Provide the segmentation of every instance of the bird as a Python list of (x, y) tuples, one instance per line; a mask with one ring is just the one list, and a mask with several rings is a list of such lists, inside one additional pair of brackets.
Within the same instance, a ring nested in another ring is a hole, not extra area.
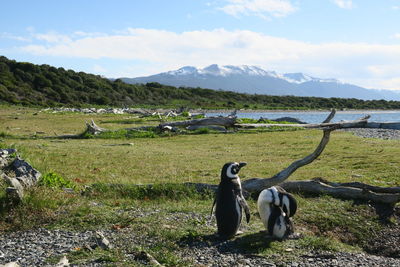
[(243, 196), (240, 179), (238, 174), (241, 168), (247, 165), (245, 162), (229, 162), (224, 165), (221, 171), (221, 179), (216, 194), (212, 208), (211, 213), (213, 213), (214, 206), (216, 206), (215, 213), (217, 224), (217, 235), (223, 239), (231, 239), (237, 234), (242, 218), (242, 209), (244, 210), (248, 224), (250, 220), (250, 210), (246, 201)]
[(269, 235), (275, 238), (280, 240), (285, 238), (294, 232), (294, 227), (290, 217), (294, 216), (297, 210), (297, 202), (295, 198), (289, 193), (285, 191), (282, 187), (278, 186), (274, 186), (269, 188), (262, 191), (258, 197), (257, 206), (260, 217)]

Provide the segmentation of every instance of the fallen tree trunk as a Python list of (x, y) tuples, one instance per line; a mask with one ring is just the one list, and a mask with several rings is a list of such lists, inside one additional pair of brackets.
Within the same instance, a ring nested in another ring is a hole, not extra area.
[[(321, 124), (315, 124), (307, 128), (319, 128), (323, 130), (323, 136), (317, 148), (310, 154), (302, 159), (296, 161), (291, 164), (285, 169), (270, 178), (253, 178), (242, 182), (242, 188), (251, 193), (259, 193), (264, 189), (279, 184), (289, 191), (300, 191), (303, 193), (324, 194), (328, 194), (332, 196), (341, 198), (366, 200), (374, 202), (384, 203), (392, 205), (400, 201), (400, 194), (397, 187), (393, 188), (384, 188), (376, 187), (360, 183), (349, 183), (345, 184), (331, 183), (325, 183), (322, 181), (289, 181), (285, 182), (294, 171), (301, 167), (311, 163), (322, 153), (329, 141), (330, 133), (336, 129), (365, 127), (368, 123), (369, 115), (356, 121), (332, 123), (330, 122), (335, 114), (335, 110), (333, 110)], [(205, 187), (204, 184), (199, 187)], [(298, 124), (299, 127), (303, 125)]]
[(101, 134), (99, 133), (110, 131), (104, 128), (102, 128), (95, 124), (93, 120), (92, 119), (90, 123), (86, 122), (86, 128), (87, 126), (86, 132), (91, 134), (96, 135)]
[[(400, 202), (400, 192), (398, 187), (392, 187), (388, 188), (368, 185), (369, 184), (357, 183), (356, 187), (349, 186), (348, 183), (333, 183), (334, 185), (322, 182), (323, 179), (318, 178), (318, 179), (298, 181), (289, 181), (279, 184), (282, 187), (287, 191), (291, 193), (296, 193), (313, 196), (328, 195), (337, 198), (351, 200), (360, 200), (365, 202), (385, 204), (393, 207), (396, 203)], [(102, 184), (99, 188), (104, 188), (106, 186), (114, 190), (129, 191), (134, 187), (143, 188), (147, 191), (154, 189), (154, 184), (137, 185), (117, 184)], [(190, 188), (194, 188), (198, 193), (216, 192), (218, 188), (218, 184), (194, 183), (185, 183), (184, 185)], [(253, 189), (242, 185), (245, 197), (251, 196), (256, 197), (258, 196), (259, 190), (252, 191)], [(92, 187), (88, 187), (84, 193), (89, 193), (99, 185), (93, 183)], [(371, 188), (371, 190), (359, 188), (360, 187)], [(387, 190), (391, 193), (381, 193)]]
[[(364, 201), (368, 201), (393, 205), (400, 201), (400, 193), (398, 187), (388, 188), (377, 187), (359, 183), (347, 183), (343, 184), (335, 183), (330, 183), (323, 180), (291, 181), (286, 181), (292, 173), (301, 167), (311, 163), (322, 153), (329, 141), (331, 132), (337, 129), (343, 128), (360, 127), (367, 125), (369, 116), (350, 122), (346, 122), (330, 123), (335, 114), (335, 109), (328, 116), (319, 126), (323, 131), (323, 135), (321, 140), (316, 149), (310, 154), (305, 157), (294, 162), (277, 174), (270, 178), (254, 178), (243, 181), (242, 186), (243, 190), (253, 194), (257, 194), (263, 190), (272, 186), (279, 184), (289, 192), (298, 192), (308, 194), (327, 194), (335, 197), (349, 199), (359, 199)], [(186, 183), (187, 186), (194, 186), (199, 191), (217, 191), (217, 185), (194, 183)], [(207, 120), (195, 120), (203, 123)], [(183, 125), (174, 123), (173, 126)], [(150, 189), (152, 185), (147, 185)], [(166, 127), (171, 125), (163, 125)], [(227, 119), (225, 118), (217, 118), (220, 119)]]
[[(333, 130), (337, 129), (337, 125), (331, 123), (329, 127), (324, 128), (323, 132), (323, 136), (319, 144), (315, 150), (310, 154), (302, 159), (296, 161), (291, 164), (285, 169), (270, 178), (254, 178), (244, 181), (242, 185), (244, 189), (253, 192), (260, 192), (264, 189), (283, 182), (295, 171), (299, 168), (308, 164), (312, 162), (322, 153), (329, 141), (330, 134)], [(325, 120), (322, 124), (329, 124), (329, 122), (334, 116), (337, 111), (333, 110), (332, 111)], [(361, 123), (367, 119), (363, 118), (356, 123)]]
[[(279, 184), (282, 187), (287, 191), (291, 193), (298, 193), (306, 195), (329, 195), (333, 197), (343, 199), (360, 200), (368, 202), (388, 204), (393, 205), (400, 202), (400, 187), (379, 187), (357, 182), (358, 183), (331, 183), (319, 178), (311, 180), (295, 181), (289, 181)], [(186, 183), (185, 185), (194, 187), (199, 192), (209, 191), (216, 192), (218, 187), (217, 185), (201, 183)], [(243, 190), (247, 191), (248, 193), (257, 195), (259, 192), (258, 188), (256, 191), (253, 187), (247, 187), (244, 182), (242, 185)]]
[[(376, 203), (380, 203), (393, 205), (400, 201), (400, 192), (396, 193), (382, 193), (362, 188), (349, 186), (348, 184), (342, 184), (336, 183), (335, 186), (328, 184), (322, 182), (318, 180), (307, 180), (303, 181), (290, 181), (282, 183), (279, 185), (289, 192), (305, 194), (322, 195), (329, 195), (337, 198), (358, 200), (369, 201)], [(372, 187), (379, 191), (392, 190), (389, 188)], [(366, 184), (358, 183), (358, 185), (362, 185), (362, 187), (369, 188), (373, 189), (371, 186)]]
[(317, 181), (334, 187), (344, 186), (342, 187), (350, 187), (357, 188), (370, 191), (372, 192), (381, 193), (396, 194), (400, 194), (400, 188), (399, 186), (395, 187), (384, 187), (374, 186), (358, 182), (338, 183), (330, 182), (322, 178), (314, 178), (313, 181)]
[[(361, 183), (356, 183), (356, 186), (351, 186), (351, 183), (325, 183), (319, 180), (315, 180), (293, 181), (289, 181), (279, 184), (282, 187), (287, 191), (291, 193), (298, 193), (306, 195), (328, 195), (333, 197), (342, 199), (359, 200), (376, 203), (388, 204), (393, 205), (400, 202), (400, 191), (399, 187), (393, 187), (389, 188), (373, 186)], [(186, 183), (186, 185), (195, 187), (198, 192), (210, 191), (216, 192), (218, 186), (216, 185), (200, 183)], [(257, 195), (259, 193), (259, 189), (255, 189), (242, 184), (242, 188), (249, 193)]]
[(227, 127), (235, 127), (236, 117), (232, 116), (228, 116), (230, 117), (214, 117), (208, 118), (198, 119), (183, 121), (171, 122), (161, 123), (158, 127), (162, 129), (166, 126), (177, 127), (184, 127), (198, 125), (215, 125)]
[(400, 130), (400, 122), (381, 122), (383, 123), (375, 122), (369, 122), (365, 120), (357, 120), (359, 121), (343, 122), (332, 123), (310, 124), (253, 124), (235, 124), (235, 127), (242, 128), (266, 128), (279, 126), (280, 127), (299, 127), (309, 129), (322, 129), (328, 127), (334, 126), (338, 129), (355, 128), (365, 128), (388, 129), (395, 129)]

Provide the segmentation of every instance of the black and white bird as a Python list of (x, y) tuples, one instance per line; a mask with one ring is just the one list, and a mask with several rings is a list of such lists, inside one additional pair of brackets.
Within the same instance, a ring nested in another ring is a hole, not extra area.
[(215, 213), (217, 222), (218, 234), (221, 239), (229, 239), (233, 237), (237, 234), (242, 218), (242, 209), (244, 210), (246, 217), (246, 221), (250, 222), (250, 212), (246, 201), (243, 197), (241, 183), (238, 174), (241, 168), (247, 164), (243, 162), (238, 163), (236, 162), (231, 162), (224, 165), (221, 172), (221, 178), (211, 212), (213, 212), (214, 206), (216, 204), (216, 209)]
[(258, 198), (257, 205), (259, 214), (262, 221), (269, 235), (273, 237), (278, 239), (282, 239), (293, 233), (294, 230), (292, 221), (289, 218), (296, 214), (297, 208), (297, 202), (293, 196), (282, 188), (278, 186), (274, 186), (267, 189), (263, 190), (260, 194)]

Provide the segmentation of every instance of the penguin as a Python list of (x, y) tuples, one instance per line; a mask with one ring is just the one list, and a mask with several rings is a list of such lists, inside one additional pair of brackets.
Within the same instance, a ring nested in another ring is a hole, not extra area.
[(257, 205), (260, 217), (269, 235), (275, 238), (279, 239), (283, 239), (294, 232), (293, 224), (289, 217), (294, 216), (297, 210), (297, 202), (293, 196), (285, 191), (284, 189), (278, 186), (273, 186), (273, 187), (263, 190), (260, 194), (258, 198)]
[(230, 239), (237, 234), (242, 218), (242, 209), (244, 210), (248, 224), (250, 220), (250, 211), (246, 201), (243, 197), (241, 183), (238, 174), (242, 167), (246, 166), (246, 163), (242, 162), (239, 163), (235, 162), (229, 162), (224, 165), (221, 171), (221, 180), (219, 184), (212, 208), (211, 213), (213, 213), (214, 206), (216, 205), (215, 214), (217, 222), (217, 233), (220, 238), (225, 239)]

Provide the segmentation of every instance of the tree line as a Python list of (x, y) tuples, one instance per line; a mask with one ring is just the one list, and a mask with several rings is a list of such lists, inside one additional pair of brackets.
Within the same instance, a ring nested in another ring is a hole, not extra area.
[(25, 62), (19, 62), (0, 56), (0, 102), (4, 103), (31, 106), (73, 106), (77, 107), (93, 105), (106, 106), (174, 107), (205, 108), (220, 108), (277, 109), (327, 109), (331, 108), (342, 109), (400, 109), (400, 101), (372, 100), (361, 100), (357, 99), (286, 96), (280, 96), (249, 94), (199, 88), (179, 87), (168, 86), (153, 82), (142, 84), (127, 84), (118, 79), (112, 80), (96, 75), (45, 65), (37, 65)]

